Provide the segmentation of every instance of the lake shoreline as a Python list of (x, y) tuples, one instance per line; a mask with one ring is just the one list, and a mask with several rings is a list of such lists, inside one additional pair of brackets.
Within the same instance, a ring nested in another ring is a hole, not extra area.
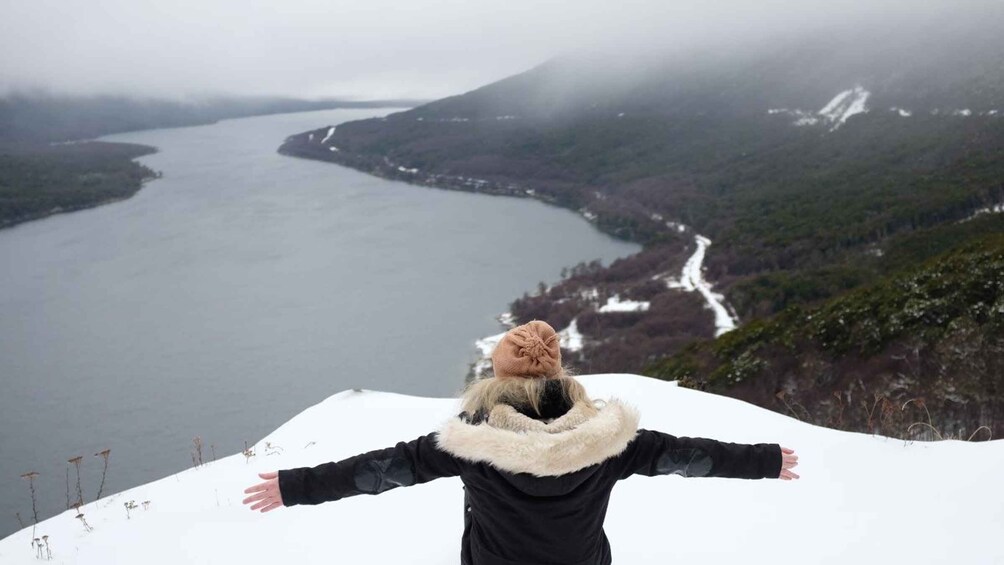
[[(9, 179), (13, 199), (22, 198), (21, 206), (32, 207), (32, 198), (66, 199), (57, 206), (12, 217), (0, 217), (0, 230), (59, 215), (91, 209), (126, 200), (134, 196), (149, 182), (161, 177), (160, 173), (152, 170), (138, 162), (139, 158), (157, 153), (157, 147), (131, 143), (113, 143), (97, 140), (88, 140), (79, 142), (17, 147), (6, 151), (0, 146), (0, 156), (17, 168), (37, 167), (42, 174), (63, 167), (72, 170), (73, 181), (81, 186), (67, 185), (67, 180), (54, 181), (51, 186), (18, 188), (18, 178)], [(94, 193), (86, 183), (77, 180), (81, 177), (107, 174), (105, 170), (111, 165), (117, 170), (128, 168), (131, 175), (124, 178), (117, 178), (112, 186), (104, 187), (100, 192), (116, 194), (110, 197)], [(82, 154), (93, 150), (94, 163), (82, 170), (74, 170)], [(109, 157), (101, 152), (117, 152)]]
[[(558, 329), (580, 335), (578, 341), (592, 344), (625, 338), (601, 324), (581, 335), (575, 327), (577, 316), (566, 314), (569, 304), (574, 303), (584, 312), (601, 312), (605, 300), (636, 299), (643, 300), (652, 294), (652, 280), (665, 281), (664, 289), (679, 296), (675, 307), (653, 311), (654, 316), (663, 318), (680, 315), (690, 318), (667, 349), (665, 344), (640, 346), (626, 366), (618, 368), (610, 364), (594, 365), (595, 358), (606, 354), (587, 345), (568, 349), (569, 360), (577, 370), (590, 372), (641, 371), (644, 366), (640, 359), (675, 353), (687, 339), (712, 339), (739, 325), (735, 310), (704, 276), (704, 253), (711, 242), (692, 228), (654, 213), (647, 220), (657, 226), (663, 234), (653, 238), (635, 236), (652, 230), (625, 231), (617, 216), (562, 200), (524, 180), (508, 178), (478, 178), (447, 174), (440, 171), (419, 169), (395, 162), (385, 155), (366, 154), (347, 150), (334, 145), (336, 126), (327, 126), (288, 136), (277, 150), (278, 154), (330, 163), (350, 168), (372, 176), (402, 182), (421, 187), (536, 200), (548, 205), (576, 213), (604, 235), (643, 246), (638, 252), (607, 267), (612, 279), (627, 283), (604, 284), (567, 277), (536, 295), (513, 299), (507, 311), (517, 323), (546, 318)], [(486, 374), (484, 358), (472, 363), (469, 375)], [(691, 295), (702, 296), (699, 303), (708, 305), (710, 312), (704, 313), (696, 307)], [(624, 312), (611, 315), (642, 317), (646, 312)], [(635, 265), (645, 263), (645, 271), (638, 276)], [(484, 349), (479, 344), (485, 339), (482, 335), (473, 347), (478, 350)], [(703, 259), (693, 265), (692, 258), (698, 255)], [(578, 186), (579, 191), (588, 191), (589, 186)]]

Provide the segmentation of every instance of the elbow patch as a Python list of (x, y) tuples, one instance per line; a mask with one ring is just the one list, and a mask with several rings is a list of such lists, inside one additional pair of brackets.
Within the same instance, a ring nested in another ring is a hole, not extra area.
[(415, 474), (409, 461), (403, 458), (395, 457), (368, 460), (357, 464), (354, 474), (354, 483), (359, 492), (367, 494), (378, 494), (399, 486), (411, 486), (415, 484)]
[(661, 454), (656, 463), (656, 473), (661, 474), (675, 474), (686, 477), (704, 477), (710, 473), (712, 466), (712, 459), (706, 451), (696, 448), (686, 448), (667, 451)]

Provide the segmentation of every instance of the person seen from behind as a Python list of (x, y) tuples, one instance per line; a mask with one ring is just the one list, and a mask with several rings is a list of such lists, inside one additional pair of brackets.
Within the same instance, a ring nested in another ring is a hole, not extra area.
[(640, 415), (633, 407), (614, 399), (604, 403), (590, 400), (583, 385), (562, 369), (558, 334), (546, 322), (534, 321), (507, 331), (492, 354), (494, 377), (471, 382), (461, 397), (462, 412), (437, 431), (397, 445), (310, 468), (303, 467), (258, 475), (266, 481), (245, 489), (251, 510), (267, 512), (283, 506), (314, 505), (362, 494), (373, 495), (442, 478), (459, 476), (465, 489), (464, 528), (461, 541), (461, 565), (563, 564), (574, 565), (611, 565), (611, 547), (602, 527), (613, 485), (633, 475), (657, 476), (675, 474), (687, 477), (764, 478), (799, 479), (792, 469), (799, 463), (794, 451), (773, 444), (733, 444), (710, 439), (678, 437), (638, 427)]

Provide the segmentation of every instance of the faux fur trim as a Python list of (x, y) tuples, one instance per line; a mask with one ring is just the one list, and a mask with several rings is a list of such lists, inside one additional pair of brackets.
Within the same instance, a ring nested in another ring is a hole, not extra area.
[(555, 433), (572, 429), (589, 420), (589, 414), (585, 405), (574, 405), (563, 415), (549, 422), (531, 418), (518, 411), (510, 405), (499, 404), (491, 412), (487, 420), (488, 424), (497, 428), (520, 432), (534, 432)]
[(510, 407), (498, 406), (493, 409), (487, 422), (479, 425), (469, 424), (454, 418), (442, 427), (437, 435), (437, 444), (441, 449), (468, 461), (488, 463), (501, 470), (516, 473), (529, 473), (536, 476), (558, 476), (574, 472), (599, 463), (622, 452), (634, 438), (637, 432), (640, 416), (636, 409), (614, 399), (599, 408), (597, 415), (587, 416), (582, 407), (573, 407), (568, 413), (548, 424), (529, 418)]

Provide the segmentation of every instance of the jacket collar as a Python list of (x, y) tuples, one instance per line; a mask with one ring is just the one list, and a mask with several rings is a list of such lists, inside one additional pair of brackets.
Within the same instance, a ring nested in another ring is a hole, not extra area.
[(634, 438), (638, 428), (639, 414), (634, 408), (614, 399), (601, 406), (595, 415), (590, 415), (585, 406), (575, 405), (563, 415), (548, 423), (528, 417), (507, 404), (496, 406), (483, 423), (471, 423), (455, 418), (446, 423), (437, 433), (437, 445), (443, 450), (468, 461), (488, 463), (500, 470), (515, 473), (527, 473), (537, 476), (558, 476), (574, 472), (599, 463), (622, 452)]

